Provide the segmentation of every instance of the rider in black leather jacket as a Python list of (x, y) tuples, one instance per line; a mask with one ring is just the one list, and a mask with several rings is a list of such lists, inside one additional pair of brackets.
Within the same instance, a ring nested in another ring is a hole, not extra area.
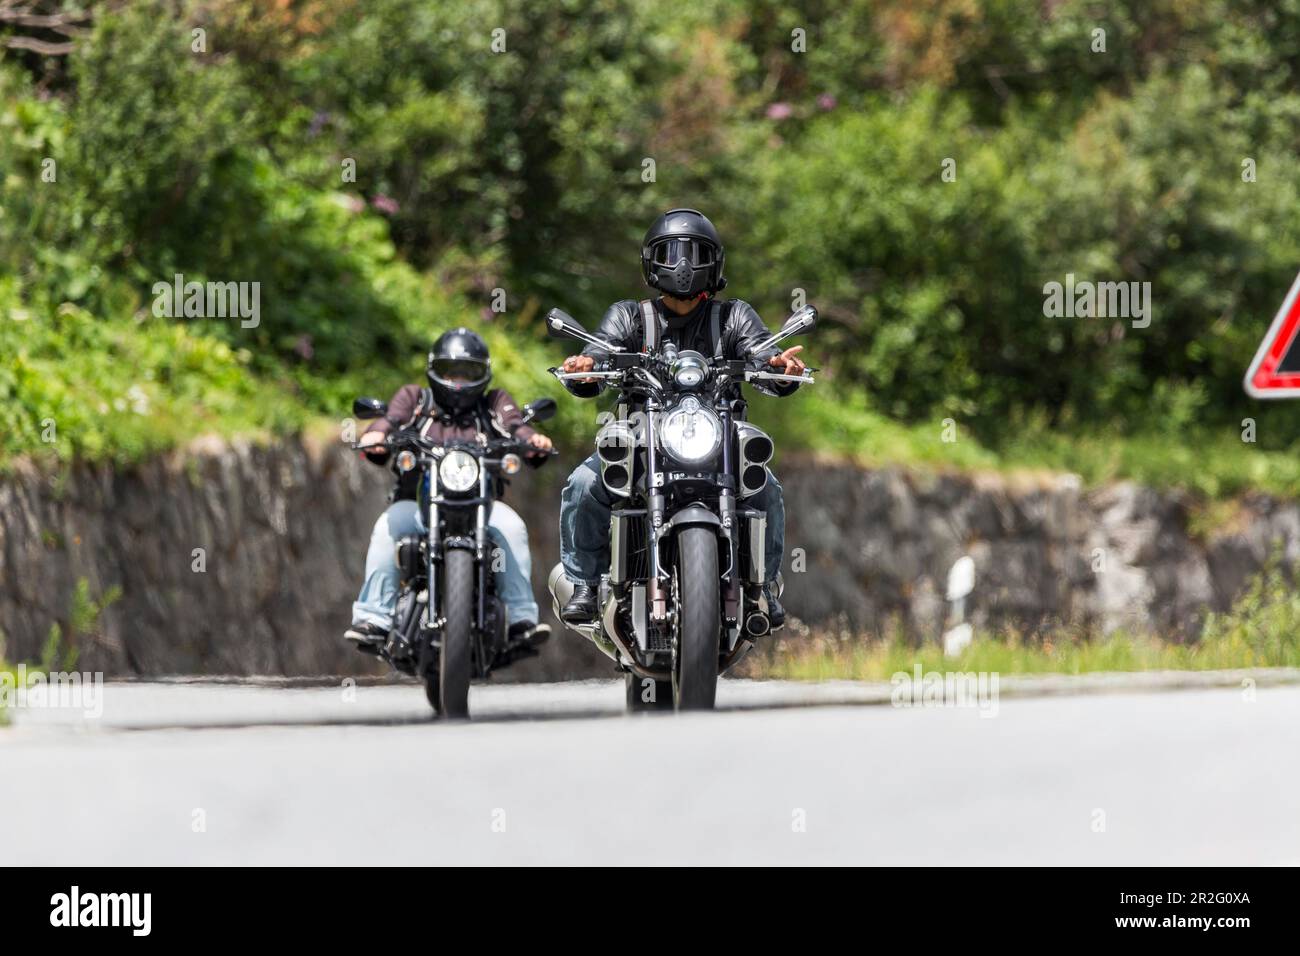
[[(680, 351), (690, 349), (709, 355), (717, 353), (720, 337), (721, 353), (726, 358), (747, 358), (755, 368), (771, 365), (771, 359), (786, 354), (774, 346), (757, 353), (753, 347), (771, 334), (751, 305), (738, 298), (722, 302), (708, 295), (694, 299), (694, 307), (684, 315), (678, 314), (660, 298), (653, 303), (659, 323), (659, 341), (672, 341)], [(606, 312), (594, 335), (613, 344), (638, 349), (645, 336), (639, 301), (629, 299), (613, 303)], [(799, 388), (798, 383), (773, 383), (753, 382), (752, 386), (772, 395), (787, 396)], [(572, 393), (580, 397), (594, 397), (602, 388), (602, 384), (571, 381), (566, 385)], [(588, 345), (581, 354), (599, 361), (607, 357), (607, 352), (594, 345)], [(720, 306), (719, 325), (716, 335), (712, 328), (712, 314), (714, 304)], [(787, 351), (796, 355), (801, 346)]]
[[(753, 308), (742, 300), (720, 301), (714, 295), (727, 285), (722, 273), (725, 256), (718, 234), (709, 220), (695, 210), (673, 209), (659, 218), (651, 227), (642, 245), (642, 267), (647, 284), (663, 294), (647, 306), (654, 319), (653, 342), (671, 341), (677, 348), (733, 360), (741, 359), (788, 374), (801, 374), (806, 367), (798, 356), (801, 345), (782, 351), (774, 346), (757, 352), (754, 347), (771, 334)], [(594, 453), (571, 473), (561, 499), (561, 557), (566, 575), (574, 585), (573, 598), (562, 608), (561, 617), (572, 624), (594, 619), (600, 576), (608, 566), (608, 530), (613, 503), (600, 481), (598, 460)], [(766, 487), (748, 503), (767, 512), (767, 565), (770, 577), (766, 593), (772, 630), (784, 624), (784, 612), (773, 584), (779, 571), (784, 548), (784, 511), (781, 485), (770, 472)], [(630, 299), (613, 303), (603, 318), (595, 336), (614, 345), (638, 351), (647, 342), (642, 303)], [(599, 346), (589, 345), (578, 355), (568, 357), (563, 366), (565, 372), (587, 372), (607, 354)], [(578, 397), (594, 397), (604, 387), (597, 381), (568, 380), (566, 387)], [(798, 383), (753, 383), (762, 390), (781, 397), (797, 390)]]

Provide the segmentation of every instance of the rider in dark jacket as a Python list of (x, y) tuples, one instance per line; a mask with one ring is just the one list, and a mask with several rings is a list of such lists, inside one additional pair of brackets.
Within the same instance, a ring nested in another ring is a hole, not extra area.
[[(672, 341), (679, 351), (688, 349), (730, 360), (746, 360), (756, 367), (769, 366), (786, 374), (801, 375), (806, 365), (797, 357), (803, 347), (755, 349), (770, 333), (751, 305), (740, 300), (719, 301), (715, 295), (725, 287), (723, 246), (713, 224), (695, 209), (673, 209), (658, 218), (647, 233), (642, 245), (642, 269), (646, 284), (662, 293), (653, 301), (622, 300), (609, 307), (595, 335), (605, 341), (634, 351)], [(594, 453), (572, 472), (563, 492), (561, 510), (561, 559), (567, 577), (574, 585), (573, 598), (562, 608), (561, 618), (573, 624), (595, 619), (598, 582), (609, 564), (608, 531), (613, 503), (600, 481), (598, 459)], [(765, 589), (772, 629), (782, 626), (785, 616), (772, 583), (779, 571), (784, 549), (784, 512), (781, 486), (770, 472), (766, 487), (748, 503), (767, 512), (767, 565), (770, 585)], [(566, 359), (562, 370), (572, 373), (588, 371), (608, 353), (591, 344), (579, 354)], [(566, 387), (578, 397), (593, 397), (604, 387), (597, 381), (569, 380)], [(782, 397), (798, 389), (798, 383), (753, 383), (762, 390)]]
[[(381, 445), (391, 430), (413, 429), (436, 443), (511, 436), (545, 453), (552, 447), (551, 440), (525, 423), (520, 408), (508, 391), (487, 388), (491, 378), (491, 361), (486, 343), (472, 330), (461, 328), (444, 333), (434, 344), (427, 362), (428, 388), (410, 384), (401, 387), (389, 403), (387, 415), (370, 426), (358, 444), (377, 447), (366, 456), (377, 464), (386, 464), (390, 454)], [(367, 556), (364, 584), (353, 608), (353, 623), (343, 636), (360, 645), (381, 646), (388, 637), (398, 593), (399, 574), (394, 554), (397, 540), (406, 535), (423, 532), (423, 520), (416, 502), (415, 471), (399, 478), (390, 507), (376, 520)], [(536, 647), (550, 635), (547, 625), (538, 623), (538, 610), (530, 583), (531, 566), (527, 530), (520, 516), (502, 500), (493, 501), (487, 530), (505, 560), (497, 572), (497, 589), (506, 607), (509, 640)]]

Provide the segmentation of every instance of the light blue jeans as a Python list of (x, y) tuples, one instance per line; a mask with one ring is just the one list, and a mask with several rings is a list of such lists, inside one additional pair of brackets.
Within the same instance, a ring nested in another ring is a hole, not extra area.
[[(417, 503), (410, 500), (396, 501), (378, 518), (373, 529), (366, 560), (364, 585), (353, 607), (353, 623), (370, 623), (383, 628), (390, 628), (397, 599), (400, 576), (395, 554), (396, 542), (401, 536), (426, 533)], [(538, 608), (530, 584), (531, 564), (526, 524), (514, 510), (502, 502), (495, 501), (490, 512), (488, 533), (495, 551), (490, 557), (494, 571), (497, 593), (505, 605), (509, 624), (538, 622)]]

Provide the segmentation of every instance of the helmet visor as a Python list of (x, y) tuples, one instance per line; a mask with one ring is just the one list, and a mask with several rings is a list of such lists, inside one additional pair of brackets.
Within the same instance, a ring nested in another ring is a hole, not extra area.
[(713, 265), (715, 258), (715, 250), (711, 243), (687, 238), (671, 238), (656, 243), (652, 248), (652, 259), (656, 264), (667, 265), (674, 265), (684, 258), (692, 266), (704, 266)]
[(434, 359), (429, 366), (430, 374), (442, 384), (451, 388), (462, 388), (480, 385), (487, 381), (490, 372), (486, 363), (469, 359)]

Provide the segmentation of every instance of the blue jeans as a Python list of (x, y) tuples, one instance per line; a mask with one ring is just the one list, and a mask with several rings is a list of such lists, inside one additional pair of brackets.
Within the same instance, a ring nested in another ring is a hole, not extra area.
[[(569, 581), (596, 586), (602, 574), (607, 573), (610, 565), (609, 532), (613, 500), (600, 479), (597, 455), (593, 453), (571, 473), (562, 494), (560, 525), (562, 566)], [(766, 513), (765, 555), (768, 582), (774, 580), (780, 568), (784, 550), (784, 514), (783, 489), (770, 469), (767, 484), (761, 492), (744, 500), (743, 504)]]
[[(398, 594), (399, 576), (395, 552), (397, 539), (410, 534), (424, 534), (426, 530), (416, 501), (405, 500), (395, 502), (379, 517), (374, 526), (366, 559), (365, 580), (353, 610), (353, 623), (369, 622), (383, 628), (391, 627)], [(488, 534), (499, 554), (493, 553), (490, 558), (493, 567), (501, 567), (493, 573), (497, 592), (506, 606), (508, 624), (538, 622), (538, 609), (530, 583), (531, 563), (526, 526), (518, 514), (503, 502), (495, 501), (490, 512)]]

